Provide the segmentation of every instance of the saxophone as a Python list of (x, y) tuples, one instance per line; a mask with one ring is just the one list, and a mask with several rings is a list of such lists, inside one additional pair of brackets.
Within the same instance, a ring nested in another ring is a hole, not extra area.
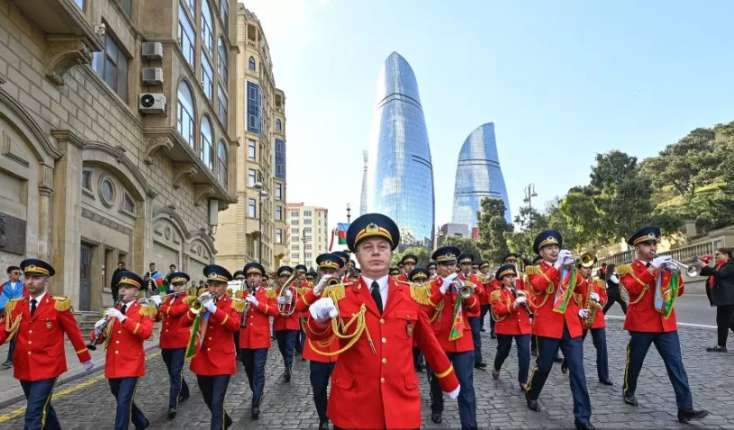
[(593, 283), (590, 278), (589, 286), (589, 290), (586, 296), (585, 308), (587, 311), (587, 317), (583, 319), (582, 323), (585, 329), (591, 329), (596, 317), (597, 312), (599, 312), (602, 308), (601, 304), (595, 300), (592, 300), (591, 295), (593, 291)]

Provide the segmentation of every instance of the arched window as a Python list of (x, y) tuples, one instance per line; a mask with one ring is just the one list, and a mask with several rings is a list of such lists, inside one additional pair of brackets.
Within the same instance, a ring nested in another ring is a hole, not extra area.
[(275, 123), (276, 129), (278, 132), (282, 131), (282, 123), (281, 119), (277, 118)]
[(248, 62), (248, 67), (250, 71), (256, 71), (256, 61), (254, 57), (250, 56)]
[(202, 16), (201, 20), (202, 32), (201, 30), (202, 38), (202, 43), (209, 53), (213, 51), (214, 38), (213, 40), (213, 18), (209, 2), (209, 0), (202, 0)]
[(225, 32), (228, 31), (229, 25), (229, 7), (228, 0), (220, 0), (220, 16), (224, 24), (224, 28)]
[(191, 21), (182, 3), (179, 3), (178, 14), (178, 43), (185, 59), (193, 67), (194, 65), (194, 52), (196, 35)]
[(194, 146), (194, 123), (195, 107), (191, 89), (189, 85), (186, 81), (181, 81), (179, 84), (177, 94), (177, 130), (183, 139), (193, 148)]
[(226, 45), (223, 37), (220, 37), (218, 43), (218, 56), (219, 58), (218, 62), (219, 68), (219, 73), (221, 81), (225, 82), (225, 86), (228, 79), (228, 61)]
[(201, 146), (200, 157), (204, 163), (208, 168), (213, 170), (213, 135), (212, 128), (209, 118), (203, 115), (201, 122), (201, 135), (200, 133), (201, 142), (200, 140)]
[(218, 165), (217, 174), (220, 182), (226, 189), (227, 185), (227, 150), (226, 145), (224, 140), (220, 140), (218, 145), (217, 154)]

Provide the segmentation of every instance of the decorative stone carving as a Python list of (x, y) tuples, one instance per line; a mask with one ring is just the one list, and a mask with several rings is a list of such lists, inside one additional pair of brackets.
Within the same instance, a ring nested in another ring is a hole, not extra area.
[(164, 136), (153, 136), (145, 138), (145, 145), (144, 162), (149, 165), (153, 163), (152, 157), (155, 152), (161, 149), (169, 151), (173, 148), (173, 143), (168, 137)]
[(84, 41), (86, 37), (78, 36), (52, 35), (47, 35), (47, 50), (46, 75), (49, 80), (56, 85), (64, 85), (64, 75), (71, 67), (82, 64), (89, 64), (92, 60), (92, 53)]
[(173, 179), (173, 189), (179, 189), (184, 178), (189, 177), (193, 177), (193, 175), (197, 174), (198, 170), (196, 166), (188, 163), (174, 163), (173, 167), (174, 167), (175, 172)]

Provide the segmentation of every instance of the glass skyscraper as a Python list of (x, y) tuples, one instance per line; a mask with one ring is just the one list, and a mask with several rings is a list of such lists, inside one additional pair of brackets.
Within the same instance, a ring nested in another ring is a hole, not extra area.
[(421, 244), (431, 247), (433, 242), (434, 224), (434, 193), (432, 164), (428, 138), (415, 75), (407, 61), (394, 51), (386, 60), (378, 80), (377, 110), (370, 144), (367, 187), (367, 201), (368, 211), (382, 213), (394, 219), (400, 228), (402, 245)]
[(469, 134), (462, 147), (459, 156), (456, 174), (452, 222), (467, 225), (470, 231), (477, 225), (477, 214), (481, 207), (481, 200), (486, 197), (502, 199), (506, 207), (505, 217), (508, 223), (512, 222), (507, 192), (500, 165), (497, 150), (494, 129), (494, 124), (490, 122), (482, 125)]

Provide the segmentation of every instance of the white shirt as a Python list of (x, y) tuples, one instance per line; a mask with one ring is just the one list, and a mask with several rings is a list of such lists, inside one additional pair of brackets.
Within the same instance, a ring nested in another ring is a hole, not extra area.
[(36, 310), (37, 310), (46, 294), (45, 290), (43, 293), (36, 297), (29, 296), (29, 312), (31, 311), (32, 305), (31, 301), (36, 299)]
[(375, 281), (377, 282), (379, 286), (380, 294), (383, 306), (383, 311), (386, 307), (388, 298), (388, 274), (376, 280), (371, 279), (366, 277), (367, 276), (361, 275), (366, 285), (370, 290), (371, 293), (372, 282)]

